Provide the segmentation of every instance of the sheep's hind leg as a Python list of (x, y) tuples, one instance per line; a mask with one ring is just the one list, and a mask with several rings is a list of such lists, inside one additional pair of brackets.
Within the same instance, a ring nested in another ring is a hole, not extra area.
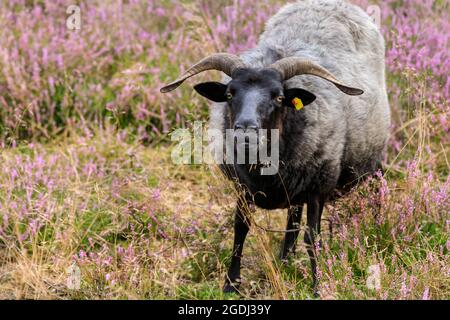
[(243, 247), (247, 234), (249, 230), (250, 222), (245, 213), (245, 208), (243, 208), (238, 204), (235, 215), (234, 232), (234, 239), (233, 252), (230, 265), (223, 289), (223, 293), (230, 293), (237, 292), (240, 284), (240, 275), (241, 259), (242, 255)]
[(312, 272), (314, 296), (319, 297), (318, 283), (317, 274), (317, 253), (315, 245), (315, 238), (320, 232), (320, 221), (322, 213), (324, 207), (325, 199), (320, 196), (315, 194), (311, 194), (308, 198), (307, 205), (307, 227), (305, 231), (304, 239), (307, 249), (308, 254), (310, 259)]
[[(301, 206), (296, 206), (288, 209), (288, 218), (286, 230), (288, 230), (285, 235), (281, 252), (280, 258), (282, 262), (285, 262), (289, 253), (295, 253), (296, 242), (300, 231), (300, 224), (302, 216), (303, 205), (299, 205)], [(297, 230), (295, 231), (288, 231), (290, 230)]]

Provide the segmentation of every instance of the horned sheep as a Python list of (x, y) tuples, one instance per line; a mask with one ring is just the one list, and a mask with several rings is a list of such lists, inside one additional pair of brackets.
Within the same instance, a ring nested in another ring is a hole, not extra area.
[[(201, 72), (213, 69), (221, 71), (227, 75), (222, 82), (208, 82), (194, 86), (197, 92), (215, 103), (211, 106), (210, 127), (224, 131), (230, 129), (246, 133), (260, 129), (279, 129), (279, 167), (276, 175), (262, 175), (248, 164), (225, 164), (221, 166), (224, 173), (240, 187), (244, 185), (245, 201), (238, 201), (235, 217), (235, 233), (232, 259), (224, 286), (224, 292), (237, 291), (240, 281), (240, 269), (243, 246), (250, 224), (248, 213), (244, 208), (246, 202), (267, 209), (288, 208), (287, 231), (281, 251), (281, 258), (286, 259), (287, 255), (294, 250), (299, 231), (303, 205), (307, 205), (307, 225), (304, 238), (312, 267), (314, 293), (318, 293), (315, 244), (325, 203), (336, 195), (338, 191), (346, 190), (362, 178), (379, 170), (388, 137), (390, 124), (390, 114), (385, 81), (385, 49), (384, 40), (378, 28), (367, 14), (359, 7), (342, 0), (303, 0), (284, 6), (269, 20), (257, 46), (239, 56), (221, 53), (208, 56), (192, 67), (178, 79), (160, 90), (166, 92), (176, 89), (185, 80)], [(295, 104), (301, 101), (301, 109)]]

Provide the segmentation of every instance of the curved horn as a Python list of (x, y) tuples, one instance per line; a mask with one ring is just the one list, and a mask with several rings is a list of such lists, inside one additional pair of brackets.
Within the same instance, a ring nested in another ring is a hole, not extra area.
[(203, 59), (190, 68), (180, 77), (176, 80), (160, 89), (160, 93), (166, 93), (174, 90), (178, 87), (187, 79), (191, 77), (204, 71), (211, 70), (216, 70), (221, 71), (230, 76), (235, 69), (245, 67), (245, 65), (239, 57), (235, 55), (226, 53), (217, 53), (209, 56)]
[(308, 74), (317, 76), (322, 78), (332, 83), (339, 89), (343, 92), (349, 95), (360, 95), (364, 93), (364, 91), (360, 89), (347, 86), (343, 84), (338, 80), (328, 71), (324, 68), (317, 64), (309, 60), (297, 57), (289, 57), (280, 60), (272, 64), (270, 67), (280, 72), (284, 80), (287, 80), (297, 75)]

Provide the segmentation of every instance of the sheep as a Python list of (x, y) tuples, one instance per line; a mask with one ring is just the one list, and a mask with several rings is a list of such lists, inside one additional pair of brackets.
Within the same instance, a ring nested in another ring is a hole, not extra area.
[[(318, 296), (317, 265), (315, 247), (317, 237), (320, 233), (320, 222), (325, 203), (346, 192), (363, 178), (380, 170), (389, 134), (390, 112), (386, 89), (384, 56), (385, 52), (384, 40), (378, 28), (361, 8), (341, 0), (306, 0), (285, 5), (269, 21), (256, 46), (240, 56), (224, 53), (214, 54), (205, 58), (191, 68), (177, 80), (162, 88), (161, 92), (173, 91), (187, 79), (203, 71), (214, 69), (226, 74), (222, 82), (210, 82), (199, 84), (194, 87), (199, 94), (213, 101), (210, 116), (210, 127), (223, 131), (230, 129), (247, 133), (263, 128), (279, 130), (279, 166), (277, 175), (262, 175), (246, 164), (221, 164), (222, 171), (235, 182), (237, 188), (244, 187), (244, 200), (238, 200), (235, 213), (233, 254), (223, 289), (224, 292), (237, 292), (240, 284), (240, 269), (243, 246), (251, 224), (245, 203), (266, 209), (288, 208), (287, 230), (281, 250), (281, 260), (285, 260), (290, 253), (294, 252), (304, 203), (307, 207), (307, 219), (304, 239), (311, 264), (314, 295)], [(300, 100), (302, 109), (296, 106)]]

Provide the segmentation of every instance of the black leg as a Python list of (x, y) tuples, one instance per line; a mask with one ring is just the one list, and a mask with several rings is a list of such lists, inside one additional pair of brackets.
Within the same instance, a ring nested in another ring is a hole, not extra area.
[(288, 218), (286, 230), (298, 230), (296, 231), (286, 232), (281, 252), (280, 260), (285, 261), (289, 253), (294, 253), (295, 251), (296, 243), (299, 233), (300, 226), (302, 214), (303, 206), (299, 206), (293, 207), (288, 210)]
[(324, 206), (325, 200), (318, 195), (314, 194), (310, 194), (308, 198), (307, 207), (307, 227), (305, 231), (304, 241), (307, 247), (307, 251), (310, 259), (312, 271), (314, 296), (318, 297), (319, 293), (318, 292), (317, 265), (317, 259), (316, 261), (317, 254), (315, 246), (315, 238), (320, 232), (320, 221), (322, 213)]
[(245, 210), (238, 204), (235, 215), (234, 233), (234, 239), (233, 252), (231, 262), (225, 282), (223, 289), (223, 292), (228, 293), (233, 292), (237, 292), (240, 282), (240, 275), (241, 259), (243, 248), (244, 243), (249, 229), (250, 223), (249, 219), (245, 216)]
[(318, 226), (318, 230), (317, 234), (320, 234), (321, 232), (321, 224), (322, 214), (324, 209), (325, 201), (327, 201), (323, 198), (320, 198), (319, 203), (319, 211)]

